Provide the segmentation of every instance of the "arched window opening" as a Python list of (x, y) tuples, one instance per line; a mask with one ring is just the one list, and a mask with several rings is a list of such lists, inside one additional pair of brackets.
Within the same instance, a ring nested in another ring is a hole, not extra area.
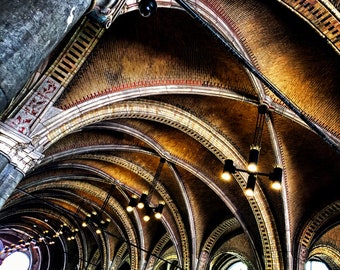
[(317, 260), (313, 259), (308, 261), (307, 262), (305, 265), (305, 270), (330, 270), (330, 269), (324, 262)]
[(12, 269), (19, 270), (28, 270), (30, 265), (30, 260), (27, 254), (26, 254), (22, 252), (14, 252), (4, 259), (4, 260), (0, 266), (0, 270), (14, 270)]
[(248, 268), (248, 264), (244, 262), (248, 262), (246, 258), (240, 254), (232, 252), (226, 252), (221, 254), (211, 259), (210, 264), (209, 270), (244, 270), (253, 269), (250, 265)]
[(225, 269), (228, 270), (246, 270), (248, 269), (247, 265), (240, 261), (235, 263), (234, 263), (227, 268)]

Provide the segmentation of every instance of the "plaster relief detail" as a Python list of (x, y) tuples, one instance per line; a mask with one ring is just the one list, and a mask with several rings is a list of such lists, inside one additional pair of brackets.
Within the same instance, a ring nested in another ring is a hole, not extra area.
[(18, 113), (14, 117), (7, 120), (6, 123), (17, 131), (25, 135), (30, 135), (30, 128), (35, 121), (38, 116), (43, 112), (59, 89), (60, 88), (60, 84), (50, 77), (47, 77), (40, 85), (35, 93), (28, 99), (26, 103)]
[(28, 171), (40, 162), (43, 157), (43, 155), (36, 146), (32, 144), (31, 139), (23, 135), (16, 130), (3, 123), (0, 123), (0, 151), (9, 159), (12, 164), (16, 166), (18, 170), (25, 174)]

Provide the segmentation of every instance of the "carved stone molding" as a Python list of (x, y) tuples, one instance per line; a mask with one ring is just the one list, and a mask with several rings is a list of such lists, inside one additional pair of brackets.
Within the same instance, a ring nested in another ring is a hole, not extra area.
[(33, 144), (31, 139), (4, 123), (0, 123), (0, 150), (10, 161), (10, 163), (16, 166), (18, 170), (25, 174), (28, 171), (33, 167), (40, 162), (43, 157), (43, 155), (35, 145)]

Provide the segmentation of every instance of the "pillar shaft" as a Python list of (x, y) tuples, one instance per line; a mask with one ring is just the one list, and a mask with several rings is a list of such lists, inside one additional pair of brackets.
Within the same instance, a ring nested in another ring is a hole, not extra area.
[(26, 82), (39, 66), (43, 62), (71, 28), (87, 10), (90, 6), (92, 0), (69, 0), (65, 1), (45, 0), (4, 0), (1, 5), (0, 16), (0, 113), (4, 110), (14, 96), (19, 92)]
[[(0, 173), (0, 210), (1, 210), (6, 201), (15, 189), (18, 184), (23, 177), (24, 175), (11, 164), (9, 163), (8, 162)], [(5, 158), (0, 152), (0, 159), (4, 159)]]

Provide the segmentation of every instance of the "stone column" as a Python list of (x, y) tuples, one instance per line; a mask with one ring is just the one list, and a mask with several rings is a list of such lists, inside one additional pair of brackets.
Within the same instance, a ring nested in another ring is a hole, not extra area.
[(4, 156), (0, 153), (0, 172), (4, 169), (9, 162), (9, 160)]
[(91, 0), (68, 0), (64, 1), (48, 0), (2, 0), (0, 14), (0, 113), (3, 112), (12, 99), (22, 88), (31, 75), (37, 70), (39, 66), (50, 54), (57, 45), (80, 18), (89, 8), (91, 4)]
[[(6, 201), (14, 190), (20, 181), (23, 177), (23, 173), (16, 169), (12, 164), (8, 163), (7, 163), (5, 167), (0, 173), (0, 209), (2, 208)], [(0, 154), (0, 155), (0, 159), (7, 158)]]

